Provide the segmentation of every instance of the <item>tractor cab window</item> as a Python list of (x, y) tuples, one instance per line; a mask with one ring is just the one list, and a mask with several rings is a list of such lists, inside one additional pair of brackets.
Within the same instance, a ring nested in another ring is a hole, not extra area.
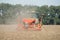
[(33, 19), (34, 18), (37, 18), (37, 15), (36, 14), (32, 14)]

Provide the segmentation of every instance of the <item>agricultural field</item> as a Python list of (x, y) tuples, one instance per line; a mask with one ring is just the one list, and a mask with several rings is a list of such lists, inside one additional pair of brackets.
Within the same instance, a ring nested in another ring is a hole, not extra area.
[[(60, 40), (60, 25), (43, 25), (41, 30), (39, 31), (27, 30), (20, 30), (22, 29), (18, 30), (17, 29), (17, 25), (0, 25), (0, 40)], [(20, 28), (20, 27), (19, 26), (19, 28)]]

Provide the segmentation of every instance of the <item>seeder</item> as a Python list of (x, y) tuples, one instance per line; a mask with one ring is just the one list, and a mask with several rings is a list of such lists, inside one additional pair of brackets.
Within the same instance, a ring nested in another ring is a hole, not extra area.
[(24, 25), (19, 24), (20, 26), (20, 28), (21, 26), (23, 30), (41, 30), (41, 25), (42, 27), (41, 21), (37, 20), (39, 19), (29, 18), (25, 18), (22, 20), (23, 24)]

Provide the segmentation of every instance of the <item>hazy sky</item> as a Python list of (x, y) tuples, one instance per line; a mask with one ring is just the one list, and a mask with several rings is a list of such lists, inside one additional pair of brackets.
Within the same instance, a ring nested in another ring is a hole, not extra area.
[(60, 5), (60, 0), (0, 0), (0, 3), (5, 3), (16, 4), (28, 5), (36, 5), (40, 6), (45, 5), (50, 5), (48, 6), (52, 5), (56, 5), (54, 6)]

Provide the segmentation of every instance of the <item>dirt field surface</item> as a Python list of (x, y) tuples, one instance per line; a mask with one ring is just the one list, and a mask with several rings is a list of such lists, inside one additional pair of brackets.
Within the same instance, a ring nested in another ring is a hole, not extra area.
[(17, 30), (17, 25), (0, 25), (0, 40), (60, 40), (60, 25), (44, 25), (42, 26), (42, 30), (40, 31), (36, 31), (24, 30), (26, 31), (22, 30)]

